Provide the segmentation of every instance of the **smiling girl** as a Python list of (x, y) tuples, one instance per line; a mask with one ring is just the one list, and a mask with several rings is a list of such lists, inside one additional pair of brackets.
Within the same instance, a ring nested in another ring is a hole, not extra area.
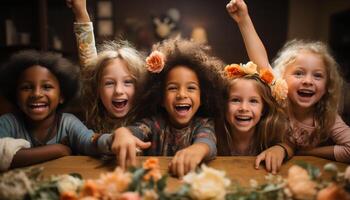
[[(29, 165), (61, 157), (67, 155), (79, 153), (89, 155), (97, 155), (103, 152), (108, 153), (108, 143), (111, 139), (110, 135), (104, 135), (94, 139), (94, 132), (88, 129), (73, 115), (61, 112), (62, 108), (75, 97), (79, 87), (79, 68), (57, 54), (51, 53), (43, 53), (32, 50), (28, 51), (24, 51), (14, 55), (10, 60), (1, 70), (1, 79), (0, 91), (5, 97), (16, 105), (17, 111), (0, 116), (0, 139), (7, 138), (23, 139), (30, 145), (22, 145), (8, 154), (9, 158), (2, 158), (1, 162), (8, 161), (8, 163), (1, 163), (2, 166), (10, 167), (17, 167)], [(0, 149), (2, 151), (10, 151), (10, 149)]]
[(178, 38), (167, 40), (154, 46), (154, 51), (147, 59), (148, 68), (150, 75), (149, 79), (146, 83), (147, 90), (141, 98), (141, 106), (136, 108), (138, 115), (138, 121), (130, 126), (124, 127), (116, 130), (112, 149), (117, 155), (119, 165), (124, 166), (135, 163), (135, 140), (129, 136), (133, 135), (143, 141), (152, 143), (151, 147), (145, 151), (145, 155), (174, 156), (170, 164), (169, 169), (174, 175), (182, 176), (194, 168), (203, 160), (213, 159), (216, 154), (216, 142), (213, 118), (216, 117), (220, 106), (216, 98), (220, 97), (220, 80), (219, 71), (222, 63), (214, 57), (209, 56), (206, 47), (187, 40)]

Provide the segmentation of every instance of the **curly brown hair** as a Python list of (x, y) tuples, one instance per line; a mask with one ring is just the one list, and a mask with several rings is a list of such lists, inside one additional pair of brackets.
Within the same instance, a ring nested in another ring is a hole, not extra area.
[(210, 55), (210, 49), (208, 46), (178, 37), (176, 38), (166, 40), (153, 46), (153, 51), (158, 51), (164, 54), (166, 61), (164, 68), (160, 73), (153, 73), (149, 72), (145, 85), (145, 91), (139, 94), (139, 105), (136, 106), (134, 111), (136, 114), (136, 120), (162, 114), (166, 117), (166, 112), (162, 105), (164, 94), (163, 95), (166, 78), (171, 69), (177, 66), (182, 65), (187, 67), (195, 72), (199, 79), (201, 95), (201, 104), (195, 116), (208, 117), (215, 117), (220, 115), (220, 105), (218, 99), (220, 96), (220, 88), (222, 87), (223, 81), (219, 73), (223, 65), (222, 61), (215, 57)]

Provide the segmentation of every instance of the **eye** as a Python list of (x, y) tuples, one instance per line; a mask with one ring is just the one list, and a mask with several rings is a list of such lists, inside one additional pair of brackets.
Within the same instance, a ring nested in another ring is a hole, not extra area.
[(177, 90), (177, 86), (173, 85), (168, 85), (166, 89), (169, 91), (176, 91)]
[(19, 86), (19, 90), (26, 91), (33, 89), (33, 86), (28, 84), (24, 84)]
[(300, 70), (296, 70), (293, 74), (297, 77), (300, 77), (304, 75), (304, 72)]
[(258, 99), (250, 99), (250, 103), (256, 104), (260, 102), (259, 101)]
[(198, 89), (199, 88), (195, 85), (190, 85), (189, 87), (188, 85), (188, 90), (193, 91)]
[(112, 86), (116, 83), (114, 81), (110, 80), (106, 80), (103, 85), (109, 87), (107, 86)]
[(46, 83), (47, 84), (43, 84), (42, 87), (44, 90), (49, 90), (54, 88), (54, 86), (50, 84)]
[(240, 101), (240, 99), (236, 97), (234, 97), (230, 99), (230, 102), (233, 103), (239, 103)]
[(128, 80), (124, 80), (124, 84), (129, 86), (134, 84), (134, 80), (132, 79), (126, 79)]
[(323, 73), (317, 72), (315, 74), (314, 72), (314, 77), (319, 80), (319, 79), (323, 79), (324, 77)]

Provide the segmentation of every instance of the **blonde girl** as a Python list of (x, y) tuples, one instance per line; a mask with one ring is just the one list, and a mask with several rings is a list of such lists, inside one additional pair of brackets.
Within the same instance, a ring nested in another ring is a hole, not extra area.
[(330, 53), (326, 45), (321, 42), (309, 42), (298, 40), (294, 40), (287, 43), (278, 54), (273, 64), (280, 76), (285, 78), (289, 87), (288, 95), (289, 101), (286, 108), (293, 126), (293, 131), (288, 138), (295, 146), (298, 155), (312, 155), (342, 162), (350, 162), (350, 129), (341, 118), (338, 113), (339, 101), (341, 96), (342, 79), (339, 74), (338, 69), (338, 65)]

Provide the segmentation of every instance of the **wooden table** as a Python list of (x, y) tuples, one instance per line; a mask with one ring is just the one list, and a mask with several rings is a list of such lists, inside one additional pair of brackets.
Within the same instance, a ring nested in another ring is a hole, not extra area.
[[(115, 167), (115, 160), (103, 161), (87, 156), (67, 156), (55, 160), (36, 165), (44, 168), (43, 174), (45, 178), (54, 175), (75, 172), (79, 173), (86, 179), (94, 179), (99, 177), (101, 173), (113, 171)], [(268, 174), (263, 166), (259, 167), (262, 169), (256, 170), (254, 166), (255, 157), (243, 156), (235, 156), (233, 157), (218, 157), (214, 160), (206, 164), (217, 169), (226, 171), (227, 176), (232, 180), (238, 182), (243, 185), (248, 185), (250, 179), (254, 179), (261, 183), (265, 182), (265, 175)], [(284, 177), (287, 176), (289, 167), (297, 162), (302, 161), (309, 163), (321, 169), (322, 173), (323, 166), (331, 161), (320, 158), (308, 156), (295, 156), (282, 166), (281, 170), (278, 174)], [(157, 157), (159, 158), (162, 174), (167, 173), (167, 169), (168, 163), (171, 159), (171, 157)], [(180, 180), (175, 178), (169, 177), (168, 182), (168, 187), (175, 189), (180, 184)], [(333, 162), (338, 166), (339, 170), (344, 171), (347, 165), (343, 163)], [(149, 157), (138, 157), (138, 164), (140, 164)]]

